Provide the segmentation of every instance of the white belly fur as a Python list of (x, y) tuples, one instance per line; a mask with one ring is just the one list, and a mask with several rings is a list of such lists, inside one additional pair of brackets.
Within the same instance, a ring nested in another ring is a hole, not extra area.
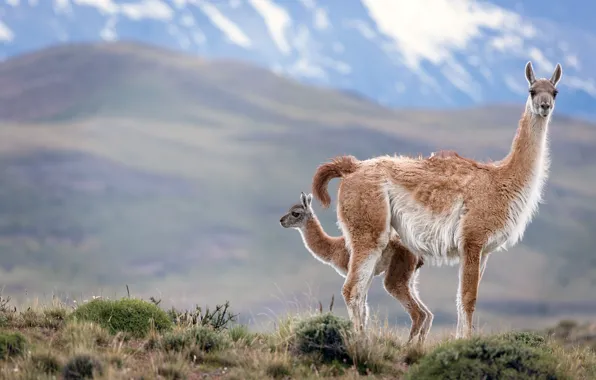
[(392, 218), (391, 223), (402, 240), (403, 244), (416, 254), (425, 258), (431, 265), (453, 265), (458, 263), (462, 240), (462, 218), (465, 212), (463, 200), (456, 201), (449, 213), (437, 215), (433, 214), (413, 199), (406, 190), (395, 184), (387, 183), (384, 188), (389, 197)]

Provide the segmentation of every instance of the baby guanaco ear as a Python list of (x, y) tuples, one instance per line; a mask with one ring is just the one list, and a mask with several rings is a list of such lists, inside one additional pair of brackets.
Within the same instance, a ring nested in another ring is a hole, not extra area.
[(301, 192), (300, 201), (304, 208), (307, 208), (309, 204), (307, 202), (307, 197), (304, 192)]
[(553, 85), (556, 86), (560, 80), (562, 76), (562, 68), (560, 64), (558, 62), (557, 64), (552, 76), (551, 76), (550, 80)]
[(531, 62), (532, 61), (528, 61), (525, 67), (525, 72), (526, 78), (530, 86), (536, 81), (536, 80), (533, 68)]
[(306, 200), (307, 206), (310, 206), (312, 202), (313, 196), (313, 195), (309, 193), (306, 197)]

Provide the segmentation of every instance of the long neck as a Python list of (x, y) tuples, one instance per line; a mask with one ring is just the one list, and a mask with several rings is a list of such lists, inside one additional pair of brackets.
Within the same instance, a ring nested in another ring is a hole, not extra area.
[(550, 121), (550, 117), (542, 117), (531, 112), (530, 103), (529, 99), (526, 105), (526, 109), (519, 122), (517, 133), (512, 144), (511, 150), (507, 156), (502, 160), (500, 166), (504, 175), (503, 180), (507, 181), (509, 185), (518, 188), (522, 188), (526, 186), (537, 176), (542, 176), (548, 169), (548, 149), (547, 142), (548, 126)]
[(299, 230), (306, 248), (318, 259), (323, 262), (333, 264), (340, 267), (347, 266), (347, 262), (349, 259), (349, 255), (345, 246), (345, 241), (343, 236), (337, 237), (332, 237), (326, 234), (316, 216), (313, 213), (313, 216), (307, 220), (306, 224), (301, 228)]

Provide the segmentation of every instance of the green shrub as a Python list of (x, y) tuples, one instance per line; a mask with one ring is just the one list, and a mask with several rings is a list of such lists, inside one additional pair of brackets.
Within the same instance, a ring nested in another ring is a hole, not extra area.
[(191, 345), (191, 337), (188, 332), (174, 331), (176, 332), (169, 332), (163, 335), (161, 339), (161, 347), (166, 351), (171, 351), (180, 352)]
[(209, 352), (221, 350), (227, 347), (228, 343), (227, 336), (220, 332), (216, 331), (212, 328), (204, 326), (195, 326), (187, 331), (190, 341), (200, 350), (205, 352)]
[(59, 372), (61, 368), (61, 364), (59, 360), (55, 356), (48, 352), (44, 353), (36, 353), (31, 355), (31, 361), (34, 368), (38, 371), (46, 374), (51, 375), (55, 374)]
[(300, 322), (296, 325), (294, 347), (300, 354), (317, 354), (321, 355), (321, 359), (326, 362), (336, 361), (349, 361), (349, 356), (345, 340), (346, 334), (351, 331), (351, 323), (347, 320), (336, 317), (330, 313), (326, 313), (309, 318)]
[(139, 299), (126, 299), (114, 300), (96, 299), (80, 306), (75, 310), (72, 316), (81, 320), (86, 320), (95, 322), (106, 328), (113, 334), (117, 332), (122, 332), (129, 333), (136, 337), (145, 337), (149, 332), (152, 325), (159, 332), (168, 330), (172, 327), (172, 323), (166, 313), (156, 305)]
[(4, 332), (0, 332), (0, 360), (5, 359), (11, 357), (22, 355), (25, 350), (26, 344), (27, 342), (25, 337), (20, 333), (16, 332), (12, 333)]
[(495, 337), (491, 338), (475, 338), (468, 340), (458, 340), (442, 345), (424, 357), (406, 373), (406, 379), (483, 379), (487, 380), (508, 379), (540, 379), (557, 380), (571, 378), (557, 371), (557, 360), (553, 355), (542, 349), (519, 343), (519, 341)]
[(96, 375), (103, 375), (103, 367), (98, 360), (88, 355), (77, 355), (70, 359), (63, 369), (63, 380), (69, 380), (92, 379)]
[(9, 326), (10, 320), (7, 314), (7, 313), (0, 312), (0, 328)]

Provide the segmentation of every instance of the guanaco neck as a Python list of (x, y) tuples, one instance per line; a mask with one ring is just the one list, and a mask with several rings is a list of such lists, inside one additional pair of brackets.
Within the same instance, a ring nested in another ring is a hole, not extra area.
[(500, 166), (503, 181), (507, 182), (506, 186), (515, 190), (521, 190), (530, 184), (534, 178), (546, 175), (548, 168), (548, 152), (547, 139), (548, 127), (550, 120), (550, 116), (544, 117), (534, 114), (531, 110), (530, 99), (528, 99), (525, 111), (520, 120), (516, 135), (513, 141), (511, 149), (508, 155), (501, 161)]
[(326, 263), (342, 267), (346, 258), (343, 256), (347, 256), (347, 260), (349, 260), (349, 256), (345, 247), (345, 241), (343, 236), (337, 237), (332, 237), (327, 234), (314, 214), (309, 218), (303, 227), (299, 228), (304, 243), (307, 249), (318, 259)]

